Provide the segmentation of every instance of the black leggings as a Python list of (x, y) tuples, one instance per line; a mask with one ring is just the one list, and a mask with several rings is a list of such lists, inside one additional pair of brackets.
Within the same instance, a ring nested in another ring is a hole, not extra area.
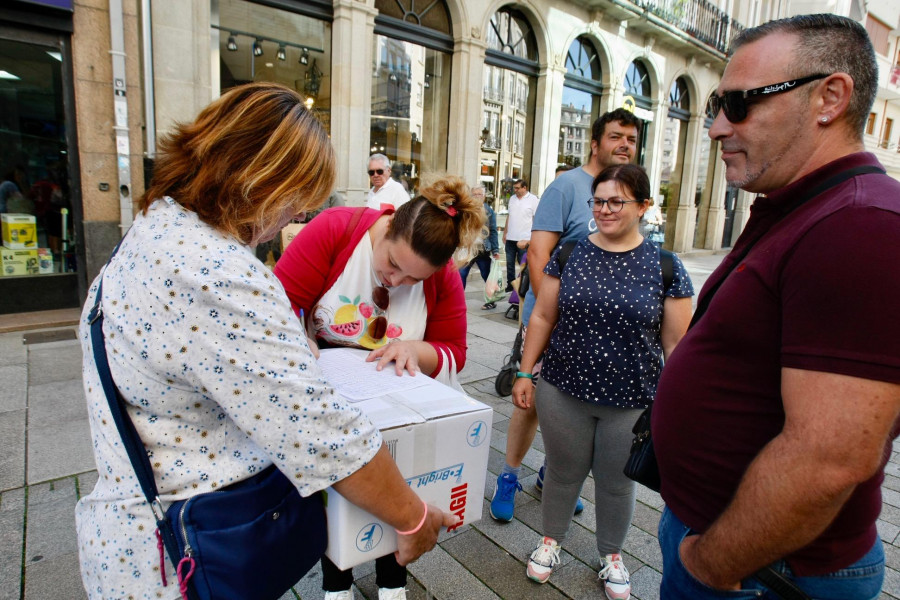
[[(376, 560), (376, 585), (380, 588), (392, 589), (405, 587), (407, 582), (407, 572), (406, 567), (398, 565), (393, 552)], [(352, 569), (341, 570), (326, 556), (322, 556), (321, 563), (323, 578), (322, 589), (327, 592), (338, 592), (351, 589), (354, 579)]]

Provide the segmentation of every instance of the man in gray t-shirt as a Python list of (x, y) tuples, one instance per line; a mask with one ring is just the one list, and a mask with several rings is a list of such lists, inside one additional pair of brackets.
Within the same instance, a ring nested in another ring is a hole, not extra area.
[[(587, 201), (592, 195), (591, 185), (595, 177), (607, 166), (630, 163), (634, 158), (641, 123), (632, 113), (620, 108), (606, 113), (596, 120), (592, 127), (591, 154), (586, 164), (559, 175), (544, 191), (533, 220), (530, 244), (527, 253), (527, 263), (531, 282), (522, 307), (522, 322), (526, 327), (544, 276), (543, 270), (557, 245), (586, 237), (595, 227)], [(494, 519), (507, 522), (513, 519), (514, 495), (519, 488), (518, 477), (522, 461), (534, 439), (538, 424), (537, 414), (533, 406), (528, 409), (515, 408), (508, 428), (505, 465), (498, 479), (490, 511)], [(538, 487), (542, 488), (543, 466), (538, 476)]]

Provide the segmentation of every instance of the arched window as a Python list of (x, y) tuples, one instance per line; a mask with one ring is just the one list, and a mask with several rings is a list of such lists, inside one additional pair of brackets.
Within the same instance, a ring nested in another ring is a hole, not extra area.
[(498, 10), (491, 18), (486, 37), (487, 44), (483, 96), (483, 113), (480, 160), (481, 168), (480, 180), (485, 187), (487, 198), (495, 203), (495, 209), (505, 206), (512, 191), (512, 182), (522, 177), (530, 182), (529, 168), (531, 164), (536, 80), (539, 69), (535, 35), (526, 17), (517, 9), (507, 6)]
[(591, 125), (599, 115), (600, 99), (603, 91), (600, 61), (598, 53), (593, 43), (585, 36), (581, 36), (571, 44), (566, 57), (566, 71), (561, 110), (558, 163), (577, 167), (588, 160), (590, 152)]
[(635, 114), (643, 121), (636, 151), (636, 162), (641, 165), (646, 165), (645, 158), (645, 151), (647, 144), (650, 116), (645, 117), (640, 115), (652, 109), (651, 84), (648, 70), (641, 61), (636, 60), (631, 63), (626, 71), (625, 82), (625, 96), (631, 99), (635, 108)]
[(440, 171), (447, 169), (447, 141), (445, 133), (449, 125), (449, 99), (451, 79), (451, 60), (453, 48), (452, 26), (445, 0), (424, 2), (413, 0), (376, 0), (375, 6), (379, 13), (375, 20), (371, 105), (370, 154), (382, 153), (393, 161), (392, 177), (406, 185), (411, 193), (415, 193), (421, 173)]

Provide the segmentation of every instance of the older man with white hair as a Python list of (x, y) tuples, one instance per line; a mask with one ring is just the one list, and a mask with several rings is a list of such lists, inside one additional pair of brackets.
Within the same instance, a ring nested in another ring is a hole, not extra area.
[(409, 194), (401, 183), (391, 178), (391, 161), (384, 154), (373, 154), (368, 161), (368, 173), (372, 187), (369, 192), (366, 207), (381, 210), (388, 208), (396, 209), (410, 200)]

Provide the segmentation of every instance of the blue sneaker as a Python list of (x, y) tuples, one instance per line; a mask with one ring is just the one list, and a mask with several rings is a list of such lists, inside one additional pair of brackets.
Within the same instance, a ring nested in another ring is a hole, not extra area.
[[(542, 465), (538, 473), (537, 480), (536, 478), (535, 486), (538, 491), (542, 492), (543, 488), (543, 482), (545, 466)], [(580, 497), (578, 497), (574, 513), (576, 516), (584, 511), (584, 506), (582, 501)]]
[(513, 519), (515, 495), (517, 491), (522, 491), (522, 486), (518, 481), (516, 475), (509, 473), (498, 476), (496, 487), (490, 505), (490, 514), (493, 519), (503, 522), (509, 522)]

